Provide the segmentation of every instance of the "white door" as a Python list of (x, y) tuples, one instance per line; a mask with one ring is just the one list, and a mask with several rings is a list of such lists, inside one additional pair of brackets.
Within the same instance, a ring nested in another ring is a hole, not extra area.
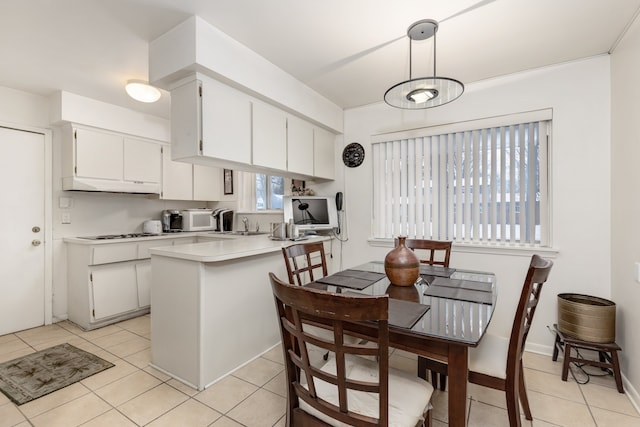
[(0, 157), (0, 179), (3, 184), (0, 188), (2, 207), (0, 211), (0, 276), (0, 335), (43, 325), (45, 320), (45, 253), (44, 249), (45, 201), (45, 153), (45, 135), (0, 127), (0, 151), (5, 154)]

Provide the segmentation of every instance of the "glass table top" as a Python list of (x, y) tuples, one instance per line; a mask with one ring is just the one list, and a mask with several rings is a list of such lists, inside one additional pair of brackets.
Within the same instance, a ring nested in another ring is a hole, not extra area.
[[(478, 343), (490, 322), (497, 298), (495, 274), (465, 270), (452, 268), (446, 273), (451, 277), (442, 277), (427, 275), (422, 275), (413, 286), (392, 286), (385, 275), (362, 290), (343, 288), (332, 285), (323, 285), (322, 288), (332, 292), (357, 292), (367, 295), (381, 295), (388, 294), (390, 298), (408, 301), (429, 306), (429, 310), (412, 326), (411, 331), (418, 334), (472, 344)], [(384, 262), (369, 262), (349, 269), (350, 274), (356, 271), (380, 273), (384, 274)]]

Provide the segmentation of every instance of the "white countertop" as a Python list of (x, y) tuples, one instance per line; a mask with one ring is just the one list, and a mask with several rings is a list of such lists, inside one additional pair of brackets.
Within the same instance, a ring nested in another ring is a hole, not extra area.
[[(97, 240), (80, 237), (67, 237), (63, 238), (64, 242), (68, 243), (88, 245), (98, 245), (120, 243), (135, 242), (168, 239), (173, 239), (198, 236), (213, 238), (230, 239), (243, 238), (246, 236), (237, 235), (229, 233), (216, 232), (212, 231), (200, 231), (198, 232), (185, 232), (165, 233), (158, 235), (150, 235), (132, 238), (106, 239), (101, 239)], [(119, 233), (111, 233), (115, 235)]]
[(292, 241), (288, 240), (284, 241), (279, 241), (271, 240), (268, 235), (248, 236), (240, 236), (234, 235), (232, 239), (227, 239), (209, 242), (158, 247), (150, 249), (151, 255), (162, 256), (200, 262), (216, 262), (275, 252), (280, 251), (282, 247), (285, 247), (295, 243), (305, 243), (309, 242), (329, 240), (330, 236), (309, 236), (306, 240)]

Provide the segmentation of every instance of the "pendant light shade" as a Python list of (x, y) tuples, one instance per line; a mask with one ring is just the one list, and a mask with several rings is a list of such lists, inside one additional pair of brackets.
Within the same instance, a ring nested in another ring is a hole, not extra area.
[[(410, 41), (409, 61), (409, 79), (393, 86), (384, 93), (384, 101), (391, 106), (403, 109), (424, 109), (439, 106), (450, 102), (461, 96), (464, 91), (464, 86), (460, 81), (450, 78), (436, 76), (436, 33), (439, 25), (435, 20), (425, 19), (414, 23), (406, 31)], [(412, 54), (411, 49), (413, 40), (423, 40), (433, 37), (434, 44), (433, 53), (433, 76), (412, 79)]]
[(150, 85), (142, 80), (129, 80), (126, 85), (125, 89), (129, 96), (138, 101), (148, 103), (152, 103), (157, 101), (161, 96), (160, 90), (155, 87)]

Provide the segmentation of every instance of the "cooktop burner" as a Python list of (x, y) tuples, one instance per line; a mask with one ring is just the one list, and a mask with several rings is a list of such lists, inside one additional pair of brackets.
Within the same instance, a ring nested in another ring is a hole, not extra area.
[(121, 239), (134, 238), (141, 237), (154, 236), (158, 236), (157, 234), (147, 233), (132, 233), (128, 234), (121, 234), (103, 235), (84, 237), (80, 237), (84, 239), (95, 240)]

